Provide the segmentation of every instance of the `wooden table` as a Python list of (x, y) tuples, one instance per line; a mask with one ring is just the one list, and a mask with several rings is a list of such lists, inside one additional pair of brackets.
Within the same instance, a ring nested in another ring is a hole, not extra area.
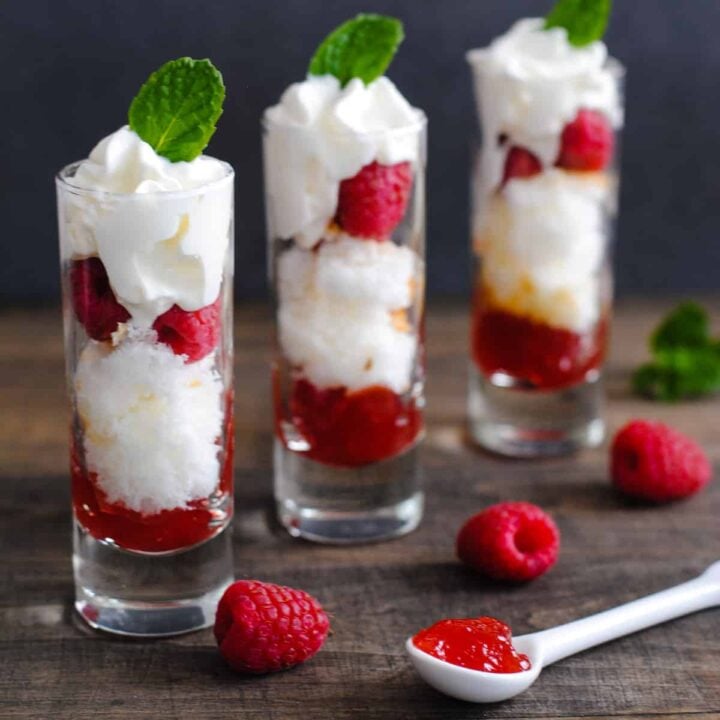
[[(271, 348), (269, 313), (259, 305), (239, 309), (237, 328), (237, 437), (235, 554), (236, 574), (298, 586), (316, 595), (332, 615), (333, 634), (316, 658), (300, 668), (273, 676), (246, 678), (233, 674), (220, 659), (210, 631), (160, 641), (129, 641), (92, 633), (73, 617), (66, 423), (59, 311), (55, 310), (7, 310), (0, 313), (0, 466), (2, 473), (0, 540), (0, 717), (85, 720), (128, 718), (228, 718), (325, 720), (616, 717), (720, 719), (720, 612), (706, 611), (593, 650), (547, 669), (536, 686), (513, 702), (483, 708), (447, 699), (421, 683), (402, 652), (405, 637), (441, 617), (487, 614), (505, 618), (519, 634), (571, 620), (688, 579), (720, 556), (720, 478), (703, 494), (679, 504), (656, 508), (631, 506), (619, 499), (609, 488), (606, 448), (563, 459), (536, 462), (500, 460), (468, 447), (463, 433), (467, 319), (463, 305), (433, 303), (428, 324), (429, 360), (429, 430), (423, 453), (427, 479), (427, 513), (419, 530), (405, 538), (383, 544), (346, 548), (323, 547), (293, 540), (271, 524), (271, 428), (267, 363)], [(562, 556), (552, 572), (525, 587), (490, 584), (460, 566), (453, 554), (454, 533), (469, 513), (503, 499), (524, 499), (540, 504), (556, 517), (562, 532)], [(720, 469), (720, 398), (666, 407), (637, 399), (628, 394), (629, 370), (645, 356), (645, 337), (670, 302), (620, 303), (608, 376), (610, 431), (636, 415), (664, 419), (699, 439)]]

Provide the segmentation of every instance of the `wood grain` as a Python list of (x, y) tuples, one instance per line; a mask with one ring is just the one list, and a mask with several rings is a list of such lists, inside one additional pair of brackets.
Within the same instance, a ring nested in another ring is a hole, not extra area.
[[(453, 701), (433, 692), (415, 676), (402, 652), (403, 638), (440, 617), (490, 613), (508, 620), (518, 634), (592, 613), (689, 578), (720, 555), (720, 483), (687, 502), (656, 508), (628, 505), (608, 488), (606, 448), (567, 458), (537, 462), (500, 460), (466, 445), (464, 421), (467, 316), (462, 305), (435, 303), (429, 315), (428, 435), (423, 450), (428, 501), (425, 521), (416, 533), (391, 543), (349, 548), (322, 547), (292, 540), (273, 525), (271, 513), (271, 427), (267, 362), (271, 351), (271, 324), (267, 309), (253, 305), (239, 309), (236, 333), (237, 428), (235, 556), (237, 574), (299, 586), (318, 596), (332, 616), (333, 633), (322, 652), (307, 665), (275, 676), (247, 679), (232, 674), (219, 658), (210, 631), (158, 642), (119, 640), (89, 631), (71, 613), (70, 512), (67, 472), (67, 436), (59, 310), (6, 310), (0, 314), (0, 467), (3, 489), (0, 499), (0, 718), (179, 718), (316, 719), (463, 720), (473, 718), (720, 718), (720, 663), (717, 650), (720, 614), (708, 610), (571, 658), (546, 670), (535, 688), (512, 702), (484, 708)], [(453, 559), (453, 533), (469, 512), (501, 499), (524, 499), (541, 504), (556, 517), (563, 535), (562, 557), (553, 572), (523, 588), (487, 583), (463, 568)], [(718, 467), (720, 463), (720, 400), (715, 398), (671, 406), (653, 404), (628, 395), (629, 370), (645, 356), (645, 337), (662, 312), (673, 304), (670, 300), (620, 303), (608, 372), (610, 432), (633, 416), (662, 418), (698, 438)]]

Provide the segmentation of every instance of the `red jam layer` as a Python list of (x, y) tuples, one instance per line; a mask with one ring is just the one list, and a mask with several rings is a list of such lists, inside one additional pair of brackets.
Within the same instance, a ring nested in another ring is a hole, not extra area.
[(606, 349), (608, 330), (607, 318), (602, 318), (590, 332), (582, 334), (544, 324), (504, 311), (476, 305), (473, 313), (471, 342), (474, 361), (481, 371), (488, 375), (501, 372), (528, 383), (539, 389), (558, 389), (583, 382), (590, 371), (599, 367), (603, 361)]
[[(413, 400), (408, 400), (382, 386), (373, 386), (352, 392), (343, 387), (320, 389), (305, 379), (293, 380), (289, 401), (289, 420), (310, 446), (302, 455), (325, 464), (343, 467), (356, 467), (393, 457), (412, 445), (423, 427), (422, 415)], [(283, 409), (280, 402), (276, 400), (276, 425), (279, 438), (287, 445), (282, 433)]]
[(492, 617), (481, 617), (466, 619), (444, 619), (421, 631), (413, 637), (413, 642), (416, 647), (432, 656), (449, 663), (476, 670), (495, 673), (515, 673), (531, 669), (530, 659), (525, 655), (516, 651), (511, 642), (511, 630), (506, 624)]
[(194, 501), (186, 508), (172, 509), (149, 515), (128, 509), (121, 503), (108, 503), (105, 494), (97, 484), (97, 475), (85, 469), (75, 444), (71, 440), (71, 474), (73, 506), (76, 519), (97, 540), (108, 540), (125, 549), (143, 552), (165, 552), (187, 548), (209, 539), (218, 533), (232, 515), (234, 432), (231, 396), (227, 402), (226, 429), (226, 448), (217, 493), (228, 498), (223, 508), (211, 508), (207, 499)]

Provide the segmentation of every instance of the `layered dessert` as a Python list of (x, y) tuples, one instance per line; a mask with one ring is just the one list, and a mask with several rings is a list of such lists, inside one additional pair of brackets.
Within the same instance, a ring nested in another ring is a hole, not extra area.
[[(162, 84), (186, 93), (182, 83), (205, 82), (203, 104), (212, 131), (222, 102), (223, 86), (219, 75), (209, 62), (183, 59), (166, 64), (149, 79), (131, 107), (129, 123), (101, 141), (85, 160), (66, 169), (58, 179), (58, 196), (70, 390), (74, 405), (71, 450), (72, 493), (76, 520), (91, 536), (137, 552), (166, 552), (190, 547), (217, 534), (228, 522), (232, 509), (232, 340), (232, 168), (219, 160), (200, 154), (207, 140), (187, 142), (187, 135), (172, 144), (172, 132), (164, 132), (162, 143), (152, 136), (149, 124), (161, 125), (162, 115), (152, 107), (153, 88)], [(196, 116), (182, 128), (187, 133), (198, 120)]]
[(424, 116), (406, 100), (381, 68), (372, 76), (353, 76), (353, 71), (322, 60), (323, 48), (341, 33), (350, 33), (377, 16), (362, 16), (335, 31), (318, 50), (305, 81), (291, 85), (264, 117), (265, 172), (268, 222), (277, 310), (279, 358), (275, 368), (276, 435), (286, 448), (325, 465), (352, 468), (396, 456), (413, 445), (421, 432), (422, 369), (420, 359), (424, 269), (421, 219)]
[(467, 57), (473, 69), (483, 136), (483, 147), (475, 173), (474, 192), (473, 249), (478, 260), (475, 280), (471, 345), (474, 363), (484, 376), (504, 376), (502, 383), (541, 389), (559, 389), (580, 383), (593, 376), (603, 361), (607, 339), (611, 291), (608, 257), (610, 221), (615, 212), (617, 181), (613, 168), (617, 133), (623, 122), (618, 69), (601, 40), (582, 37), (572, 26), (552, 23), (549, 19), (522, 19), (485, 49), (471, 51)]

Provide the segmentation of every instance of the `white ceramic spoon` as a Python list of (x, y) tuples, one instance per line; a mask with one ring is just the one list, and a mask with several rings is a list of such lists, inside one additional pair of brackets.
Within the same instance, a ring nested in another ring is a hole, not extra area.
[(532, 685), (544, 667), (577, 653), (609, 641), (682, 616), (720, 604), (720, 561), (710, 566), (703, 574), (690, 581), (612, 609), (553, 628), (517, 637), (513, 641), (514, 648), (528, 656), (531, 662), (531, 670), (515, 673), (492, 673), (465, 668), (438, 659), (418, 649), (409, 638), (406, 643), (406, 649), (417, 671), (425, 681), (440, 692), (465, 701), (483, 703), (503, 701), (518, 695)]

